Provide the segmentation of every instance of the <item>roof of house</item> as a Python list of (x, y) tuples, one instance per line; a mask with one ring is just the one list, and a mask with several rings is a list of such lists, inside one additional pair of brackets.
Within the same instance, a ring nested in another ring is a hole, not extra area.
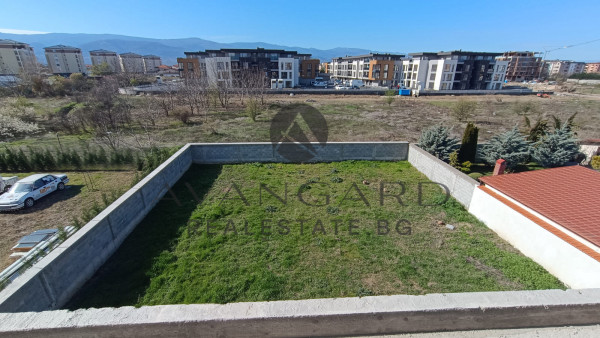
[(525, 172), (521, 173), (500, 175), (479, 178), (484, 184), (497, 190), (520, 203), (569, 230), (590, 242), (600, 247), (600, 172), (580, 166), (563, 167)]
[(97, 50), (93, 50), (89, 51), (90, 55), (92, 53), (108, 53), (116, 55), (116, 52), (103, 49), (99, 49)]

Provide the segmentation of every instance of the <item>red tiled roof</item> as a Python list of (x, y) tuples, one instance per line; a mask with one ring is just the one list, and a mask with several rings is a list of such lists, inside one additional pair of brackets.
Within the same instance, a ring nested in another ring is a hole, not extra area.
[(495, 189), (582, 237), (600, 248), (600, 173), (580, 166), (569, 166), (565, 167), (486, 177), (479, 178), (483, 183)]

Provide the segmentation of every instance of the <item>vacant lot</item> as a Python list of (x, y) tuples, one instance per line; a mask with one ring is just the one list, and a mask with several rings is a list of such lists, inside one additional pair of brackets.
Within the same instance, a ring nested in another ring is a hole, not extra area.
[[(65, 172), (70, 179), (67, 189), (61, 192), (55, 192), (39, 201), (30, 209), (0, 214), (0, 271), (14, 262), (9, 257), (12, 248), (20, 238), (36, 230), (62, 227), (73, 224), (74, 218), (79, 218), (96, 203), (103, 207), (102, 193), (110, 198), (112, 194), (121, 194), (130, 184), (134, 176), (134, 172), (118, 172), (95, 171), (91, 172)], [(23, 178), (35, 173), (19, 173), (15, 174), (3, 173), (4, 176), (11, 176), (15, 175)]]
[[(597, 138), (600, 127), (600, 93), (592, 95), (566, 94), (554, 95), (546, 99), (533, 96), (509, 96), (503, 95), (469, 96), (396, 97), (389, 107), (384, 97), (346, 95), (319, 95), (301, 94), (292, 96), (282, 95), (268, 95), (266, 103), (260, 110), (254, 123), (237, 102), (229, 110), (209, 109), (201, 115), (193, 115), (185, 124), (172, 115), (159, 117), (146, 135), (137, 127), (129, 131), (123, 131), (121, 146), (136, 147), (142, 141), (159, 146), (173, 146), (193, 142), (269, 142), (269, 130), (271, 119), (283, 105), (294, 103), (304, 103), (314, 106), (324, 114), (328, 124), (330, 141), (417, 141), (423, 129), (438, 123), (448, 126), (456, 137), (461, 136), (466, 122), (458, 122), (452, 115), (452, 108), (460, 98), (477, 102), (476, 110), (468, 119), (480, 127), (479, 140), (484, 141), (501, 132), (511, 129), (516, 126), (524, 130), (524, 113), (534, 124), (538, 118), (552, 120), (550, 115), (555, 115), (563, 121), (576, 112), (577, 137), (581, 139)], [(41, 134), (16, 140), (9, 144), (18, 145), (59, 147), (58, 138), (63, 146), (73, 146), (82, 148), (91, 143), (100, 142), (91, 129), (87, 133), (69, 134), (65, 132)], [(38, 123), (47, 131), (51, 128), (51, 124), (44, 112), (52, 111), (55, 107), (66, 104), (65, 99), (33, 99), (35, 110), (38, 114)], [(147, 97), (128, 98), (133, 106), (142, 107)]]
[(518, 252), (469, 214), (453, 199), (447, 200), (439, 187), (430, 182), (407, 162), (348, 161), (337, 163), (305, 164), (255, 164), (212, 166), (193, 166), (172, 190), (133, 232), (118, 250), (72, 301), (68, 308), (187, 303), (217, 303), (397, 294), (565, 288), (560, 282), (538, 265)]

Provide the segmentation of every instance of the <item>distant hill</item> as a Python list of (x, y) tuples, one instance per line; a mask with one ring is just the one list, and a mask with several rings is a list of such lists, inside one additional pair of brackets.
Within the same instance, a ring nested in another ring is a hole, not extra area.
[(202, 51), (206, 49), (235, 48), (255, 48), (260, 47), (264, 48), (294, 50), (300, 53), (310, 53), (313, 57), (323, 60), (330, 60), (335, 57), (350, 55), (358, 55), (370, 53), (370, 50), (355, 48), (346, 48), (340, 47), (324, 50), (313, 48), (308, 48), (284, 46), (260, 42), (248, 42), (222, 43), (196, 38), (172, 39), (157, 39), (108, 34), (78, 34), (56, 33), (27, 35), (17, 34), (0, 33), (0, 39), (9, 39), (27, 43), (33, 47), (37, 58), (40, 63), (46, 63), (43, 48), (53, 45), (62, 44), (81, 48), (86, 62), (91, 63), (89, 56), (89, 50), (102, 49), (111, 50), (118, 53), (131, 52), (142, 54), (154, 54), (160, 56), (164, 64), (172, 65), (176, 63), (176, 57), (183, 57), (185, 51)]

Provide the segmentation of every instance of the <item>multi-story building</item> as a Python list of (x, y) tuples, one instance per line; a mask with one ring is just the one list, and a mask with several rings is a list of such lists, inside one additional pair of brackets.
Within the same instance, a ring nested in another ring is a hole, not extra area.
[(587, 73), (600, 73), (600, 62), (595, 62), (597, 63), (587, 63), (585, 66), (584, 72)]
[(299, 84), (308, 84), (315, 79), (320, 71), (320, 59), (311, 59), (309, 54), (298, 54), (304, 58), (300, 60), (300, 68), (299, 66), (300, 75)]
[(509, 61), (508, 68), (506, 75), (506, 79), (509, 81), (515, 81), (519, 82), (526, 81), (530, 81), (544, 76), (543, 71), (542, 58), (539, 56), (540, 52), (520, 51), (510, 51), (502, 54), (502, 56), (498, 57), (498, 60), (503, 61)]
[(75, 73), (81, 73), (85, 74), (87, 70), (84, 61), (81, 49), (74, 47), (62, 45), (57, 45), (44, 48), (46, 57), (50, 71), (54, 74), (65, 76)]
[[(263, 73), (266, 81), (274, 88), (293, 88), (299, 84), (300, 74), (300, 65), (302, 61), (310, 61), (310, 54), (299, 54), (295, 51), (290, 51), (259, 48), (255, 49), (230, 49), (210, 50), (195, 52), (185, 52), (186, 58), (177, 58), (181, 77), (206, 77), (213, 85), (223, 81), (233, 85), (233, 80), (242, 78), (243, 74), (247, 74), (251, 71)], [(308, 65), (311, 64), (311, 70), (314, 74), (312, 62), (307, 62), (303, 68), (308, 75)]]
[(508, 61), (502, 61), (495, 59), (501, 53), (493, 53), (458, 51), (450, 52), (428, 53), (410, 53), (411, 58), (403, 60), (401, 72), (402, 79), (401, 84), (407, 88), (422, 90), (501, 90), (508, 65)]
[(0, 39), (0, 75), (16, 75), (22, 73), (36, 70), (37, 66), (37, 61), (32, 47), (25, 43), (9, 40)]
[(331, 72), (330, 62), (324, 62), (322, 64), (321, 62), (320, 69), (324, 70), (323, 71), (323, 73), (328, 74), (332, 73)]
[(109, 67), (109, 70), (113, 73), (117, 73), (121, 71), (121, 69), (119, 57), (116, 52), (101, 49), (99, 50), (94, 50), (89, 52), (92, 63), (93, 66), (105, 64)]
[(362, 80), (365, 85), (370, 86), (394, 86), (398, 84), (400, 80), (400, 70), (402, 63), (402, 59), (406, 56), (391, 54), (379, 54), (371, 53), (371, 54), (356, 56), (350, 56), (334, 58), (331, 63), (332, 73), (332, 77), (343, 81), (354, 80)]
[(138, 54), (129, 52), (125, 53), (119, 54), (119, 59), (121, 71), (125, 73), (144, 73), (144, 64), (142, 56)]
[(544, 63), (544, 75), (548, 77), (568, 77), (574, 74), (583, 73), (585, 69), (585, 62), (580, 62), (561, 60), (545, 60)]
[(142, 57), (144, 69), (145, 74), (146, 73), (154, 73), (158, 72), (159, 68), (162, 64), (161, 59), (159, 56), (153, 55), (145, 55)]

